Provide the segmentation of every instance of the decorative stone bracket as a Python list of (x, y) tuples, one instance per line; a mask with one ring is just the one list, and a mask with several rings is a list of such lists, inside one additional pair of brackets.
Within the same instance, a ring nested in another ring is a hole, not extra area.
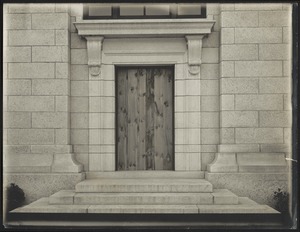
[(87, 39), (89, 73), (91, 78), (99, 77), (101, 70), (101, 59), (102, 43), (104, 38), (123, 37), (123, 38), (138, 37), (146, 38), (147, 37), (167, 37), (186, 37), (188, 48), (188, 58), (189, 72), (194, 75), (198, 74), (200, 71), (202, 44), (202, 39), (207, 35), (211, 33), (215, 21), (207, 19), (160, 19), (136, 20), (130, 19), (132, 20), (82, 20), (75, 23), (74, 24), (77, 29), (79, 34)]
[(185, 36), (187, 41), (188, 49), (188, 60), (189, 70), (190, 74), (195, 75), (199, 73), (200, 73), (200, 69), (202, 52), (202, 40), (204, 36), (205, 35), (188, 35), (190, 36)]
[(100, 78), (101, 70), (102, 50), (102, 44), (104, 37), (102, 36), (85, 36), (85, 37), (87, 41), (88, 62), (89, 70), (89, 77), (92, 78)]

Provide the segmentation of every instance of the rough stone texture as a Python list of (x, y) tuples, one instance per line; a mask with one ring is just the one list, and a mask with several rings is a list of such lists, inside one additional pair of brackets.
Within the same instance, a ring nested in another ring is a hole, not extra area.
[(8, 54), (4, 56), (4, 62), (31, 62), (31, 47), (4, 47), (4, 54)]
[(70, 70), (69, 70), (70, 68), (68, 63), (56, 63), (55, 70), (56, 68), (56, 78), (62, 78), (69, 79), (70, 77)]
[(220, 104), (221, 106), (221, 110), (225, 111), (226, 110), (234, 110), (235, 106), (235, 95), (221, 95), (220, 98), (221, 104)]
[[(219, 128), (219, 113), (217, 112), (202, 112), (200, 117), (201, 119), (201, 128)], [(187, 118), (185, 119), (189, 120), (191, 119)]]
[(32, 29), (68, 29), (69, 25), (69, 17), (67, 13), (53, 13), (49, 14), (33, 14), (32, 17)]
[(283, 110), (283, 99), (282, 95), (266, 94), (262, 95), (236, 95), (235, 98), (235, 106), (237, 110)]
[[(261, 78), (259, 81), (259, 92), (262, 93), (290, 93), (291, 91), (291, 80), (286, 78)], [(284, 105), (286, 105), (285, 103)]]
[(89, 82), (87, 81), (72, 81), (71, 84), (71, 92), (72, 96), (89, 96)]
[(55, 33), (55, 39), (56, 45), (68, 45), (69, 43), (70, 38), (69, 37), (69, 31), (67, 30), (56, 30)]
[(221, 72), (220, 76), (223, 77), (232, 77), (234, 76), (235, 68), (234, 70), (235, 64), (235, 62), (231, 61), (222, 61), (221, 59), (220, 64), (220, 68)]
[(291, 59), (291, 53), (289, 45), (285, 44), (260, 44), (259, 47), (259, 60), (287, 60)]
[(86, 65), (71, 65), (71, 76), (72, 80), (87, 80), (88, 78), (88, 66)]
[(259, 4), (251, 3), (243, 4), (245, 3), (237, 3), (239, 4), (234, 4), (234, 9), (237, 11), (267, 11), (282, 10), (282, 4), (278, 3), (263, 3)]
[(55, 10), (55, 5), (53, 4), (47, 4), (49, 5), (41, 4), (11, 4), (8, 6), (9, 12), (10, 13), (35, 13), (39, 12), (39, 13), (43, 12), (47, 13), (48, 12), (54, 12)]
[(8, 144), (53, 144), (54, 142), (54, 130), (52, 129), (9, 129), (8, 132)]
[(223, 144), (230, 144), (235, 142), (235, 135), (234, 128), (222, 128), (220, 131), (220, 143)]
[(89, 121), (87, 120), (89, 120), (88, 113), (72, 113), (71, 116), (71, 128), (87, 128), (88, 126)]
[(221, 113), (221, 122), (223, 127), (257, 127), (258, 125), (258, 112), (256, 111), (225, 111)]
[(9, 63), (8, 67), (9, 77), (10, 78), (26, 78), (30, 79), (43, 78), (54, 78), (54, 64), (50, 63), (34, 63), (36, 64), (30, 63)]
[(258, 93), (258, 79), (256, 78), (222, 78), (221, 83), (221, 94), (229, 94), (248, 93)]
[(222, 12), (221, 17), (221, 26), (224, 27), (233, 27), (231, 28), (238, 27), (236, 28), (245, 27), (257, 27), (258, 25), (258, 12), (254, 11), (241, 12), (237, 11), (238, 12)]
[(88, 112), (89, 106), (89, 98), (87, 97), (71, 97), (71, 104), (70, 111), (73, 112)]
[(81, 173), (77, 174), (66, 174), (62, 173), (58, 174), (29, 173), (25, 174), (26, 173), (18, 174), (13, 173), (11, 174), (4, 174), (3, 178), (4, 178), (5, 182), (4, 183), (4, 187), (11, 183), (14, 183), (24, 190), (26, 198), (26, 204), (30, 203), (39, 199), (42, 197), (47, 197), (56, 192), (63, 189), (73, 189), (75, 185), (79, 182), (84, 179), (84, 174)]
[(9, 96), (8, 99), (8, 110), (11, 111), (53, 111), (54, 107), (54, 98), (50, 96)]
[(84, 129), (78, 129), (74, 130), (75, 129), (71, 130), (71, 144), (88, 144), (88, 130)]
[(202, 129), (201, 134), (201, 140), (202, 144), (217, 144), (219, 141), (219, 129)]
[(285, 26), (289, 26), (291, 22), (291, 18), (289, 14), (286, 13), (288, 12), (282, 11), (273, 11), (271, 12), (259, 12), (259, 26), (262, 27), (274, 27)]
[(228, 60), (257, 60), (258, 54), (258, 46), (256, 45), (251, 44), (247, 45), (223, 45), (221, 51), (221, 59), (225, 61)]
[(4, 90), (4, 94), (9, 96), (10, 95), (18, 95), (22, 96), (27, 95), (31, 95), (31, 81), (29, 80), (8, 80), (7, 82), (6, 80), (6, 85)]
[[(264, 160), (264, 152), (288, 152), (288, 146), (284, 137), (285, 128), (291, 127), (291, 111), (288, 111), (289, 101), (285, 99), (290, 92), (290, 72), (291, 46), (289, 42), (291, 23), (291, 11), (282, 9), (282, 4), (233, 4), (233, 6), (223, 4), (220, 9), (221, 22), (220, 69), (220, 91), (221, 95), (220, 110), (221, 143), (218, 147), (219, 152), (243, 153), (250, 152), (254, 154), (248, 158), (254, 164), (259, 160)], [(286, 171), (283, 164), (275, 171), (276, 167), (272, 166), (264, 169), (261, 165), (253, 166), (241, 165), (238, 170), (254, 172)], [(269, 157), (269, 162), (270, 166), (273, 158)], [(276, 144), (276, 147), (268, 144)]]
[(45, 46), (41, 47), (39, 46), (34, 46), (32, 50), (32, 62), (68, 62), (68, 46)]
[(201, 67), (200, 74), (200, 78), (203, 79), (218, 79), (219, 77), (219, 73), (218, 64), (202, 64)]
[(212, 183), (215, 188), (226, 188), (239, 196), (244, 196), (254, 200), (258, 203), (262, 204), (267, 204), (274, 207), (274, 201), (273, 199), (274, 193), (279, 187), (284, 191), (288, 191), (288, 177), (286, 173), (282, 173), (278, 174), (272, 173), (266, 174), (268, 173), (206, 173), (206, 179)]
[(59, 112), (53, 113), (47, 112), (39, 113), (41, 112), (37, 113), (32, 113), (32, 127), (35, 128), (65, 128), (67, 124), (68, 117), (67, 113), (63, 112)]
[(87, 64), (87, 50), (85, 49), (72, 49), (71, 52), (71, 64)]
[(221, 44), (233, 44), (234, 42), (234, 28), (222, 28), (221, 31)]
[(200, 108), (201, 106), (201, 111), (219, 111), (219, 96), (201, 96), (201, 103)]
[(261, 111), (260, 114), (259, 119), (261, 128), (262, 127), (286, 127), (290, 128), (291, 126), (291, 116), (290, 111)]
[(220, 152), (259, 152), (259, 145), (257, 144), (230, 144), (222, 145), (224, 144), (220, 145), (219, 144), (218, 148)]
[(31, 128), (31, 114), (27, 112), (6, 112), (4, 115), (4, 127), (7, 128)]
[(265, 77), (274, 76), (282, 76), (282, 62), (280, 61), (236, 61), (235, 64), (235, 76), (240, 77), (250, 77), (267, 76)]
[(268, 28), (235, 28), (235, 43), (244, 43), (242, 44), (249, 43), (281, 43), (282, 41), (282, 28), (276, 27), (272, 28), (272, 27)]
[(8, 14), (4, 17), (4, 21), (3, 23), (4, 29), (31, 29), (31, 15), (29, 14)]
[(237, 143), (283, 143), (283, 129), (281, 128), (236, 128), (236, 139)]
[(9, 45), (11, 46), (30, 45), (36, 46), (37, 45), (54, 45), (55, 39), (55, 34), (53, 30), (10, 30), (8, 36)]
[(50, 80), (33, 80), (32, 83), (32, 91), (33, 95), (66, 95), (67, 92), (68, 94), (68, 87), (69, 89), (68, 83), (69, 85), (68, 80), (62, 79), (54, 79)]

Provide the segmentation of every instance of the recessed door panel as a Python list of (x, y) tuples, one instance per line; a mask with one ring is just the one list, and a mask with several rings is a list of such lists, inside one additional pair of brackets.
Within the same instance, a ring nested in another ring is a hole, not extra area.
[(117, 170), (173, 170), (174, 162), (174, 155), (173, 116), (174, 112), (173, 99), (173, 86), (174, 76), (172, 67), (136, 68), (122, 68), (116, 70), (116, 74), (117, 87), (116, 91), (117, 105), (117, 131), (116, 135), (117, 147)]

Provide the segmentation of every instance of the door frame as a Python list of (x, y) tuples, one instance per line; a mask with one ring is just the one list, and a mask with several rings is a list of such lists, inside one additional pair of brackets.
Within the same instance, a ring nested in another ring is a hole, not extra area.
[[(171, 68), (172, 72), (172, 77), (173, 79), (171, 88), (172, 94), (172, 106), (173, 104), (172, 113), (172, 148), (173, 152), (172, 157), (173, 157), (172, 166), (172, 170), (167, 170), (170, 171), (175, 171), (175, 64), (169, 64), (147, 65), (143, 64), (139, 65), (136, 64), (132, 65), (114, 65), (114, 69), (115, 95), (115, 171), (121, 171), (123, 170), (118, 170), (118, 119), (118, 84), (117, 85), (118, 79), (118, 69), (125, 68), (131, 68), (135, 69), (147, 68), (151, 69), (158, 68)], [(135, 170), (138, 171), (163, 171), (161, 170)]]

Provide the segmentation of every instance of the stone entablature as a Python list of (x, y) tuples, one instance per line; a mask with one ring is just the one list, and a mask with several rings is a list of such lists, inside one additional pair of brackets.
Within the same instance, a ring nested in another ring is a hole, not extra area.
[(128, 38), (132, 37), (137, 38), (145, 38), (165, 37), (169, 38), (178, 37), (185, 37), (188, 45), (188, 58), (189, 70), (191, 74), (198, 74), (200, 71), (202, 44), (203, 37), (206, 36), (212, 32), (212, 28), (215, 23), (215, 20), (199, 19), (177, 19), (173, 20), (167, 19), (152, 19), (150, 20), (82, 20), (75, 23), (75, 25), (78, 31), (78, 35), (85, 37), (87, 41), (88, 59), (88, 64), (90, 68), (90, 75), (95, 76), (100, 75), (101, 58), (102, 50), (102, 43), (104, 38)]

